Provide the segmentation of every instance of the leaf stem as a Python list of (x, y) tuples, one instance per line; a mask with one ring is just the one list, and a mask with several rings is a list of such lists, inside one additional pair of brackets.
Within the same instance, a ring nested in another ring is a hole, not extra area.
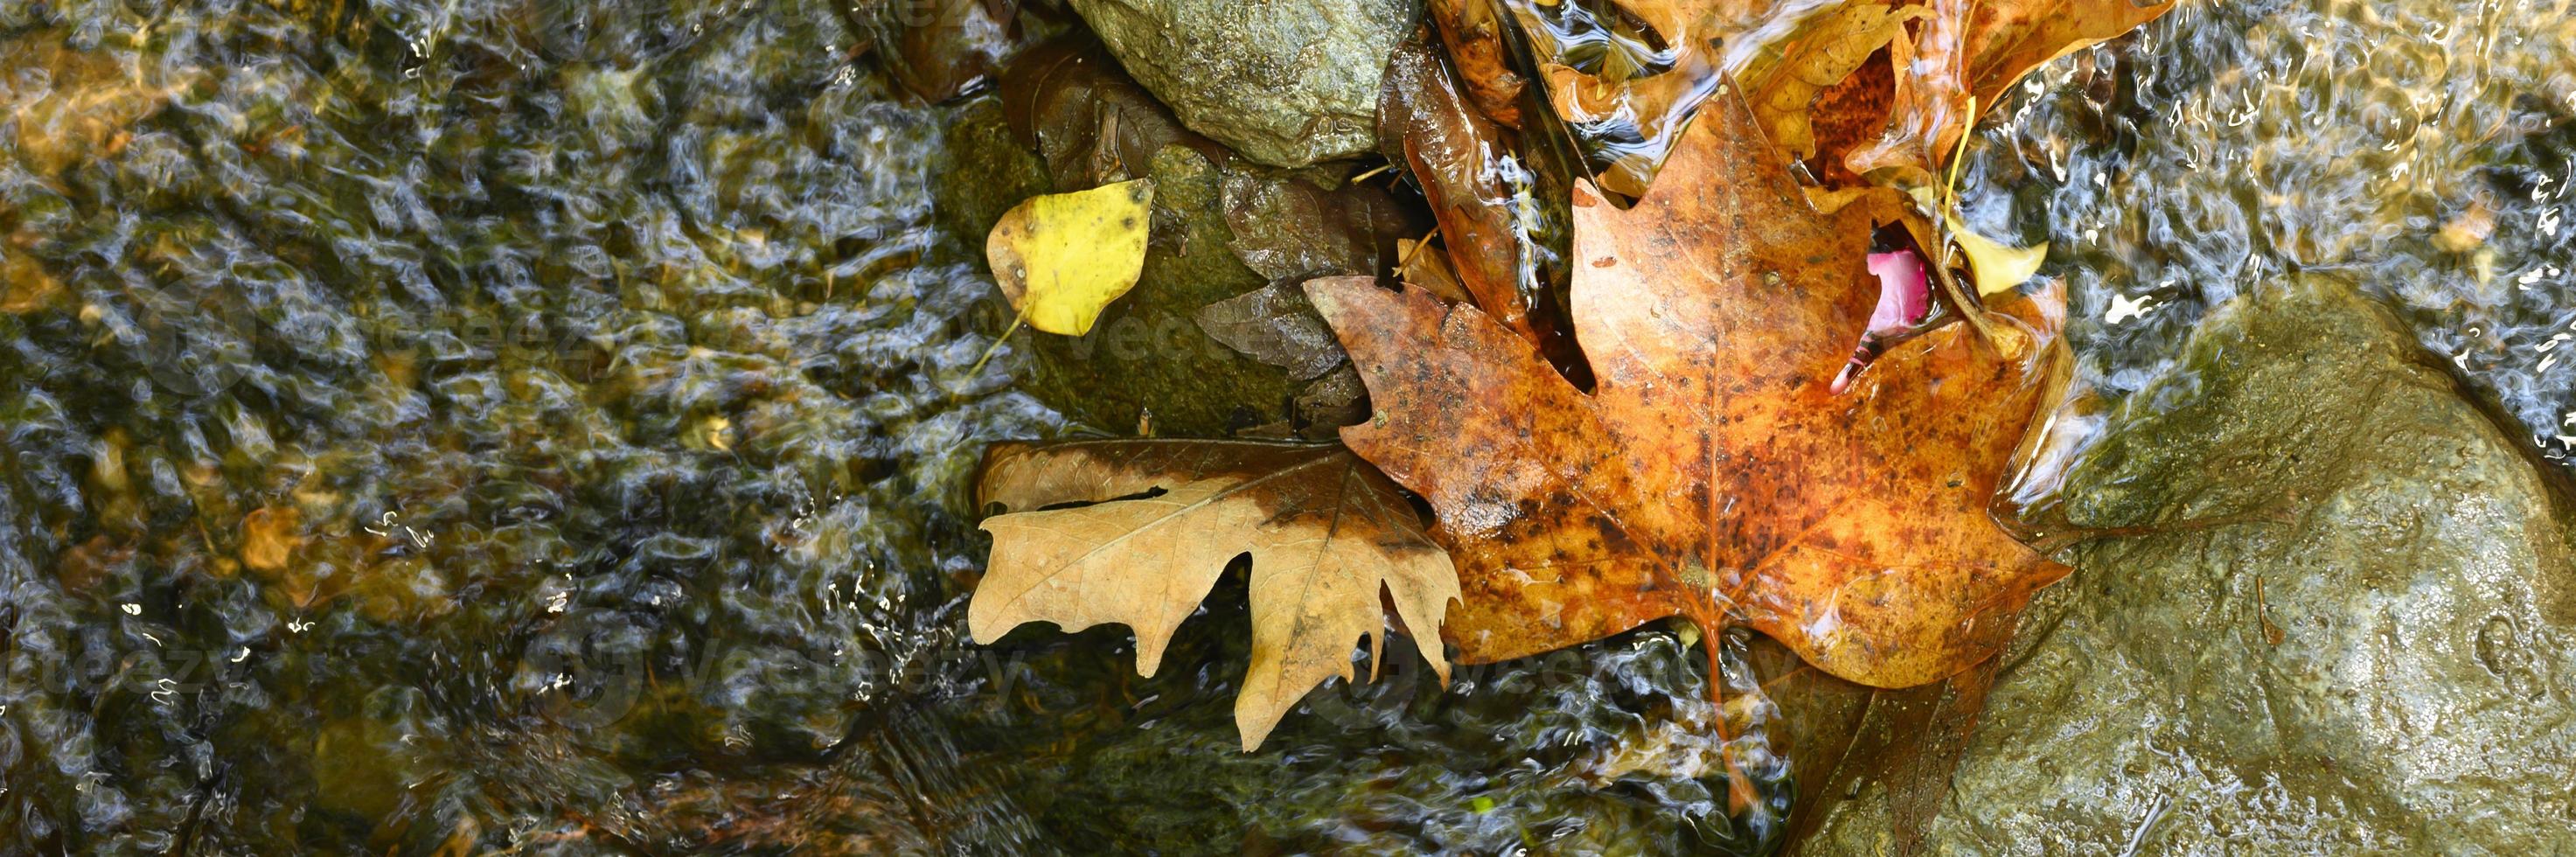
[(1432, 240), (1440, 236), (1441, 232), (1437, 225), (1413, 244), (1413, 246), (1397, 260), (1394, 272), (1400, 279), (1409, 268), (1412, 261), (1428, 244)]
[(1972, 95), (1968, 98), (1966, 107), (1967, 123), (1962, 129), (1960, 138), (1953, 154), (1944, 191), (1945, 212), (1957, 210), (1957, 184), (1966, 149), (1976, 122), (1978, 104), (1976, 96)]
[(1027, 314), (1024, 308), (1015, 317), (1012, 323), (982, 354), (966, 374), (969, 380), (979, 374), (981, 370), (998, 351), (1010, 335), (1016, 331), (1026, 320)]
[(1725, 679), (1722, 655), (1724, 626), (1702, 622), (1701, 640), (1709, 664), (1708, 691), (1713, 708), (1713, 722), (1721, 746), (1720, 755), (1725, 765), (1731, 816), (1749, 809), (1758, 804), (1758, 797), (1749, 778), (1742, 770), (1728, 725), (1723, 690)]

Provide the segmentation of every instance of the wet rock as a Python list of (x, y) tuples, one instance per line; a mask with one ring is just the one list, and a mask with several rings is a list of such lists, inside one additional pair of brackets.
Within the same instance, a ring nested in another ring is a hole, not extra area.
[[(942, 179), (931, 188), (936, 193), (938, 222), (942, 229), (961, 236), (984, 236), (1008, 209), (1031, 196), (1055, 192), (1045, 162), (1017, 143), (1003, 118), (1003, 105), (998, 99), (984, 98), (967, 103), (954, 114), (945, 132), (938, 170)], [(980, 248), (980, 240), (965, 242)]]
[(2254, 292), (2218, 309), (2193, 336), (2180, 370), (2130, 397), (2108, 434), (2073, 474), (2062, 514), (2079, 527), (2133, 527), (2193, 519), (2230, 523), (2097, 541), (2077, 550), (2079, 572), (2033, 602), (1936, 818), (1919, 826), (1892, 823), (1885, 786), (1867, 782), (1830, 815), (1809, 853), (1893, 853), (1916, 834), (1931, 853), (2230, 853), (2246, 851), (2560, 853), (2576, 819), (2576, 558), (2571, 560), (2566, 502), (2512, 437), (2466, 399), (2390, 314), (2337, 281), (2312, 279)]
[(1366, 153), (1373, 148), (1375, 109), (1386, 59), (1420, 14), (1419, 0), (1324, 0), (1312, 3), (1235, 3), (1222, 0), (1073, 0), (1072, 4), (1134, 77), (1171, 107), (1185, 124), (1258, 162), (1291, 167)]

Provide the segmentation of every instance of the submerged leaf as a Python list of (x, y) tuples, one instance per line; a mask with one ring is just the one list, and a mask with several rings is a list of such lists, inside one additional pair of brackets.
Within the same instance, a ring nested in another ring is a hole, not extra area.
[(1178, 439), (997, 445), (989, 454), (979, 488), (980, 501), (1014, 510), (983, 522), (994, 541), (991, 564), (968, 609), (973, 638), (989, 643), (1023, 622), (1050, 621), (1069, 632), (1110, 622), (1135, 629), (1139, 675), (1152, 676), (1172, 635), (1238, 554), (1250, 554), (1253, 655), (1235, 710), (1244, 750), (1254, 750), (1286, 711), (1331, 676), (1352, 680), (1351, 651), (1359, 637), (1369, 637), (1373, 675), (1386, 628), (1380, 598), (1392, 604), (1424, 658), (1445, 681), (1449, 666), (1434, 635), (1459, 589), (1452, 563), (1425, 535), (1413, 507), (1383, 475), (1339, 446)]
[(1399, 269), (1396, 276), (1408, 286), (1423, 288), (1443, 300), (1451, 302), (1470, 302), (1472, 298), (1446, 261), (1447, 253), (1428, 250), (1429, 245), (1408, 239), (1398, 242)]
[(886, 54), (884, 68), (898, 83), (927, 101), (942, 102), (985, 86), (1018, 46), (1013, 19), (1017, 13), (1018, 0), (959, 0), (936, 3), (888, 3), (878, 8), (869, 22)]
[(1981, 109), (1990, 108), (2029, 70), (2079, 49), (2125, 33), (2171, 9), (2175, 0), (2141, 6), (2126, 0), (1930, 0), (1930, 13), (1913, 39), (1899, 37), (1891, 43), (1895, 87), (1889, 127), (1880, 141), (1846, 156), (1850, 171), (1902, 186), (1930, 186)]
[(1434, 215), (1457, 282), (1479, 308), (1538, 343), (1559, 337), (1545, 316), (1531, 312), (1540, 289), (1538, 267), (1541, 250), (1523, 220), (1519, 198), (1531, 192), (1528, 169), (1506, 148), (1499, 129), (1469, 106), (1438, 57), (1420, 43), (1407, 43), (1390, 59), (1379, 114), (1379, 133), (1390, 160), (1402, 165), (1414, 177)]
[(241, 526), (242, 534), (240, 555), (243, 565), (255, 571), (267, 573), (281, 572), (287, 569), (291, 555), (303, 545), (300, 512), (291, 506), (257, 508), (245, 516)]
[(1226, 162), (1228, 149), (1182, 126), (1169, 110), (1123, 71), (1095, 38), (1079, 32), (1055, 39), (1021, 53), (1003, 74), (998, 89), (1001, 110), (1020, 146), (1038, 153), (1058, 189), (1080, 189), (1147, 175), (1156, 156), (1175, 145), (1200, 154), (1212, 165)]
[(1227, 245), (1247, 268), (1268, 279), (1379, 273), (1391, 264), (1399, 237), (1416, 232), (1416, 218), (1379, 187), (1360, 183), (1340, 183), (1328, 189), (1311, 180), (1323, 167), (1298, 171), (1267, 171), (1227, 170), (1221, 182), (1221, 204), (1229, 235)]
[(1869, 2), (1846, 2), (1802, 26), (1792, 36), (1759, 52), (1736, 75), (1747, 84), (1754, 110), (1776, 146), (1803, 160), (1818, 153), (1817, 137), (1810, 114), (1821, 92), (1845, 80), (1874, 54), (1902, 35), (1906, 23), (1924, 16), (1921, 6), (1892, 6)]
[(1036, 196), (1007, 211), (994, 227), (987, 241), (987, 260), (1008, 301), (1038, 330), (1065, 335), (1087, 334), (1103, 308), (1135, 285), (1145, 256), (1153, 181), (1138, 179), (1083, 191)]
[(1503, 21), (1492, 0), (1429, 0), (1426, 5), (1429, 16), (1438, 28), (1467, 94), (1479, 111), (1496, 123), (1516, 128), (1521, 124), (1519, 101), (1527, 82), (1510, 64), (1503, 41)]
[(1294, 380), (1305, 381), (1319, 377), (1343, 362), (1346, 356), (1332, 334), (1292, 283), (1283, 280), (1201, 308), (1193, 316), (1203, 331), (1218, 342), (1265, 363), (1286, 369)]

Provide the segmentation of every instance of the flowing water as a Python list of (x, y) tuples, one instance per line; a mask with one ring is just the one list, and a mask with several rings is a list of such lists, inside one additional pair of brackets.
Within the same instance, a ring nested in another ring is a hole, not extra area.
[[(1400, 656), (1385, 682), (1318, 693), (1254, 755), (1239, 753), (1229, 713), (1247, 627), (1238, 588), (1190, 623), (1152, 680), (1133, 677), (1124, 630), (1025, 631), (990, 649), (963, 641), (963, 599), (983, 552), (964, 487), (983, 442), (1072, 431), (1015, 348), (968, 374), (1007, 320), (974, 259), (975, 237), (941, 233), (930, 200), (949, 106), (923, 106), (888, 84), (853, 13), (824, 1), (238, 0), (181, 4), (15, 1), (0, 12), (0, 568), (0, 851), (645, 854), (683, 848), (844, 852), (1760, 849), (1759, 832), (1730, 823), (1693, 649), (1660, 627), (1521, 664), (1467, 670), (1446, 690)], [(2304, 1), (2191, 5), (2129, 38), (2051, 65), (1978, 137), (1963, 182), (1972, 220), (1990, 233), (2052, 242), (2049, 273), (2069, 281), (2085, 377), (2112, 398), (2150, 378), (2206, 306), (2290, 269), (2346, 269), (2384, 295), (2550, 456), (2576, 445), (2576, 295), (2569, 228), (2576, 134), (2576, 10), (2556, 2)]]

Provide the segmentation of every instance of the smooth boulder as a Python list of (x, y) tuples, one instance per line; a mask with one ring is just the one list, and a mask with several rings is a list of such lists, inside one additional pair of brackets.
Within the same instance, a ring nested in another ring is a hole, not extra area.
[(2307, 278), (2240, 296), (2201, 323), (2177, 372), (2126, 400), (2105, 438), (2072, 474), (2062, 513), (2077, 526), (2159, 528), (2154, 534), (2096, 541), (2077, 550), (2079, 572), (2033, 602), (1936, 814), (1928, 823), (1894, 824), (1885, 783), (1865, 782), (1833, 808), (1804, 853), (2564, 853), (2576, 824), (2576, 561), (2571, 561), (2568, 506), (2551, 473), (2467, 397), (2392, 315), (2338, 280)]

